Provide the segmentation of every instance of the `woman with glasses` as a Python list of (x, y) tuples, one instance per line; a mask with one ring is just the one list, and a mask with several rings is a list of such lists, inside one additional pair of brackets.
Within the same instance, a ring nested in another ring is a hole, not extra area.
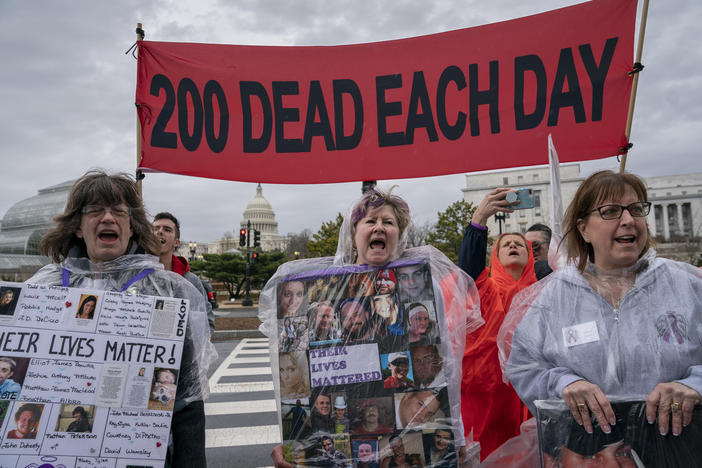
[(171, 428), (174, 449), (171, 467), (205, 466), (205, 428), (204, 399), (208, 392), (208, 366), (216, 357), (216, 352), (210, 342), (205, 300), (202, 294), (180, 275), (165, 270), (158, 257), (160, 248), (134, 180), (126, 174), (109, 175), (102, 171), (90, 171), (75, 182), (68, 197), (64, 213), (56, 217), (54, 228), (45, 234), (40, 244), (40, 251), (55, 262), (40, 269), (27, 283), (111, 291), (188, 299), (190, 306)]
[(592, 175), (581, 184), (565, 214), (565, 243), (570, 264), (517, 296), (498, 336), (499, 345), (507, 355), (506, 374), (524, 403), (533, 411), (536, 399), (564, 399), (576, 422), (592, 433), (591, 413), (595, 417), (602, 431), (609, 434), (616, 419), (609, 400), (623, 396), (646, 400), (646, 415), (649, 423), (656, 424), (660, 433), (678, 435), (691, 420), (694, 405), (700, 403), (702, 382), (702, 275), (690, 265), (656, 257), (646, 219), (650, 209), (645, 182), (633, 174), (601, 171)]

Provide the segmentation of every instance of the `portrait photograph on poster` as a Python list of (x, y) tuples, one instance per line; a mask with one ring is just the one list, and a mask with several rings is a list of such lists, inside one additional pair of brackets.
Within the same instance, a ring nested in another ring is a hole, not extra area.
[(36, 439), (37, 433), (45, 406), (44, 404), (23, 403), (15, 406), (14, 415), (14, 421), (10, 421), (8, 425), (8, 431), (6, 435), (6, 439)]
[(172, 411), (174, 406), (177, 387), (178, 373), (179, 369), (160, 368), (156, 367), (154, 371), (152, 384), (148, 406), (148, 409), (157, 410), (168, 410)]
[(21, 291), (21, 287), (2, 286), (4, 287), (0, 287), (0, 317), (10, 317), (14, 315)]
[(76, 315), (76, 319), (92, 320), (97, 307), (98, 300), (98, 296), (90, 294), (82, 294), (80, 297), (79, 306)]
[(30, 358), (4, 356), (0, 355), (0, 400), (14, 400), (19, 397), (30, 362)]
[(610, 401), (617, 423), (611, 426), (611, 432), (606, 434), (592, 416), (593, 434), (587, 433), (583, 427), (575, 422), (567, 405), (561, 400), (547, 401), (536, 401), (541, 466), (547, 468), (579, 468), (583, 466), (617, 466), (629, 468), (654, 467), (659, 468), (687, 467), (694, 468), (702, 467), (702, 405), (694, 406), (691, 424), (683, 428), (679, 435), (675, 436), (670, 432), (662, 436), (657, 423), (649, 424), (646, 415), (646, 401)]

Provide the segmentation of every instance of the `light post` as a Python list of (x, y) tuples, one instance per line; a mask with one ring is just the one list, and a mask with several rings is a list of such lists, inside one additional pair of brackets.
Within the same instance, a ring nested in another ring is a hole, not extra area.
[(496, 213), (494, 216), (497, 221), (498, 221), (499, 227), (499, 233), (501, 236), (502, 232), (502, 224), (505, 220), (505, 214), (503, 213)]
[(251, 221), (248, 219), (247, 223), (245, 244), (246, 248), (246, 260), (245, 279), (246, 281), (245, 296), (242, 302), (242, 306), (252, 306), (253, 302), (250, 296), (250, 263), (251, 253), (250, 249), (251, 229)]
[(197, 243), (195, 242), (189, 242), (190, 262), (191, 262), (195, 259), (195, 255), (197, 247)]

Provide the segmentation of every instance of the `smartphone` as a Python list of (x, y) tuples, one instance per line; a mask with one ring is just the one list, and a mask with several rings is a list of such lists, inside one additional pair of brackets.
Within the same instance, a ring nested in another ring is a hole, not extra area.
[(533, 189), (531, 188), (525, 188), (523, 189), (519, 189), (515, 192), (508, 192), (506, 196), (506, 200), (511, 203), (518, 201), (520, 203), (511, 206), (508, 208), (515, 210), (526, 209), (533, 208), (535, 203)]

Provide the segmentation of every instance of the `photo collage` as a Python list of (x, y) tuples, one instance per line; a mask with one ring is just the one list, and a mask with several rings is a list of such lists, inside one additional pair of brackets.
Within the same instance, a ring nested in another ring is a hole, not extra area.
[(378, 466), (388, 457), (398, 463), (403, 459), (412, 466), (456, 466), (453, 426), (455, 421), (450, 412), (439, 325), (429, 264), (419, 260), (393, 263), (382, 269), (360, 266), (338, 267), (286, 276), (277, 286), (277, 316), (279, 339), (279, 380), (281, 411), (285, 456), (292, 462), (306, 460), (307, 465), (362, 467)]

